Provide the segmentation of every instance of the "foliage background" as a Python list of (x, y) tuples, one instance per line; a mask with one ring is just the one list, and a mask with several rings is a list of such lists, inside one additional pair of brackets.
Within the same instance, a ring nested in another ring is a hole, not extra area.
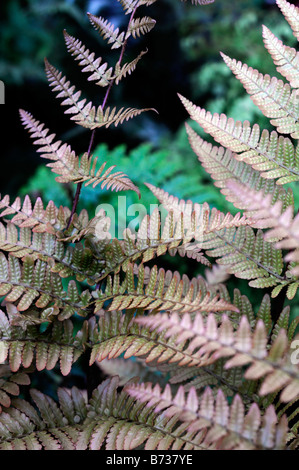
[[(223, 112), (236, 119), (257, 122), (263, 127), (270, 126), (222, 60), (219, 51), (248, 64), (263, 73), (276, 74), (273, 63), (264, 48), (261, 28), (264, 23), (286, 44), (294, 47), (295, 40), (287, 23), (282, 17), (274, 0), (241, 0), (234, 2), (215, 0), (214, 4), (198, 7), (175, 0), (160, 0), (146, 12), (158, 22), (151, 33), (131, 43), (127, 50), (127, 60), (146, 48), (148, 52), (139, 63), (135, 73), (114, 89), (108, 105), (143, 107), (154, 107), (160, 114), (147, 113), (115, 129), (97, 130), (94, 153), (125, 172), (140, 189), (142, 196), (139, 202), (135, 194), (126, 193), (127, 205), (140, 202), (150, 210), (149, 205), (156, 202), (143, 183), (149, 182), (181, 198), (189, 199), (201, 203), (205, 201), (223, 211), (237, 212), (233, 206), (225, 200), (198, 162), (188, 143), (184, 126), (186, 114), (177, 96), (178, 92), (197, 104), (214, 112)], [(29, 193), (33, 199), (40, 195), (45, 202), (53, 199), (56, 203), (70, 206), (74, 188), (56, 183), (54, 174), (44, 165), (20, 123), (18, 109), (26, 109), (58, 135), (58, 139), (69, 142), (79, 154), (87, 150), (90, 136), (89, 132), (71, 123), (49, 88), (44, 72), (44, 56), (63, 73), (97, 105), (102, 101), (102, 89), (91, 85), (87, 89), (85, 78), (65, 48), (62, 32), (64, 28), (99, 56), (111, 60), (113, 54), (88, 22), (86, 11), (105, 17), (121, 28), (124, 17), (120, 4), (114, 0), (10, 0), (0, 3), (0, 78), (5, 83), (6, 103), (1, 106), (2, 130), (0, 192), (14, 197)], [(93, 217), (96, 207), (103, 202), (117, 205), (118, 194), (97, 189), (83, 188), (79, 208), (85, 207)], [(254, 297), (246, 282), (235, 279), (227, 283), (231, 293), (236, 286), (259, 306), (262, 292), (254, 290)], [(181, 261), (175, 266), (175, 259), (168, 258), (162, 263), (190, 276), (195, 274), (196, 263)], [(294, 191), (298, 207), (298, 191)], [(204, 267), (198, 271), (204, 274)], [(80, 377), (80, 367), (76, 372)]]

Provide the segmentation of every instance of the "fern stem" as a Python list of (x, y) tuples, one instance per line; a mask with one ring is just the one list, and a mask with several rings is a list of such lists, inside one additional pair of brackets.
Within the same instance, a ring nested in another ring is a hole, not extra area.
[[(77, 186), (74, 198), (71, 212), (66, 229), (69, 228), (78, 205), (80, 195), (83, 182), (79, 182)], [(104, 110), (111, 90), (115, 82), (115, 77), (109, 84), (101, 106), (102, 110)], [(90, 157), (92, 148), (94, 141), (95, 133), (96, 129), (93, 129), (90, 139), (88, 150), (88, 160)], [(125, 51), (127, 45), (128, 39), (125, 39), (121, 49), (121, 50), (118, 62), (121, 65)], [(132, 12), (128, 23), (126, 32), (125, 37), (126, 38), (132, 21), (138, 7), (136, 5)]]

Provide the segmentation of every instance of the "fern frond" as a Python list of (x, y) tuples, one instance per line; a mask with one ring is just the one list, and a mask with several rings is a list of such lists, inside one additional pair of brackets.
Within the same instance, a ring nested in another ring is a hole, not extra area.
[(179, 95), (182, 102), (190, 115), (191, 119), (195, 120), (204, 130), (213, 136), (215, 140), (225, 147), (233, 151), (236, 159), (247, 163), (257, 170), (262, 172), (262, 177), (273, 179), (279, 178), (279, 184), (283, 184), (299, 180), (298, 156), (290, 139), (277, 134), (275, 130), (270, 133), (266, 129), (261, 132), (257, 123), (251, 129), (249, 121), (240, 122), (232, 119), (223, 114), (219, 116), (217, 113), (213, 114), (195, 105), (185, 98)]
[[(253, 287), (267, 287), (274, 286), (281, 283), (285, 278), (281, 276), (283, 269), (282, 252), (276, 249), (269, 243), (263, 240), (263, 236), (261, 230), (256, 233), (250, 226), (250, 219), (242, 217), (238, 214), (234, 217), (229, 213), (225, 216), (215, 209), (212, 209), (210, 218), (205, 216), (202, 220), (201, 225), (201, 231), (195, 237), (201, 249), (206, 251), (206, 255), (218, 258), (216, 262), (227, 266), (228, 273), (233, 274), (237, 277), (251, 280), (248, 284)], [(168, 211), (173, 211), (177, 215), (181, 213), (188, 215), (192, 210), (193, 204), (187, 201), (179, 200), (160, 189), (158, 189), (151, 185), (148, 185), (157, 198)], [(195, 206), (199, 210), (201, 205)]]
[(299, 88), (299, 81), (298, 77), (299, 71), (299, 53), (293, 48), (284, 45), (282, 41), (277, 38), (266, 26), (263, 26), (263, 33), (264, 43), (271, 56), (276, 67), (278, 72), (287, 79), (290, 84), (292, 88)]
[(125, 121), (126, 121), (147, 111), (153, 111), (158, 112), (152, 108), (135, 109), (137, 108), (121, 108), (119, 109), (107, 107), (105, 111), (103, 109), (101, 105), (97, 109), (90, 100), (86, 105), (86, 99), (80, 99), (81, 91), (75, 92), (75, 86), (71, 85), (70, 81), (66, 81), (66, 77), (46, 60), (45, 59), (47, 77), (54, 92), (59, 91), (57, 98), (64, 98), (61, 104), (68, 107), (64, 114), (74, 114), (70, 119), (75, 121), (79, 125), (83, 127), (91, 129), (91, 130), (105, 126), (107, 128), (111, 125), (117, 126)]
[(167, 272), (167, 283), (165, 286), (165, 278), (166, 274), (163, 268), (159, 269), (155, 266), (151, 269), (147, 279), (145, 289), (145, 270), (143, 265), (139, 266), (136, 278), (134, 278), (133, 265), (127, 265), (125, 279), (121, 282), (119, 273), (112, 277), (108, 277), (106, 286), (104, 292), (96, 291), (96, 311), (99, 311), (108, 300), (113, 300), (107, 310), (116, 310), (141, 308), (144, 310), (153, 310), (158, 311), (162, 310), (182, 312), (208, 312), (227, 311), (229, 310), (237, 312), (237, 308), (224, 300), (217, 297), (211, 298), (210, 294), (203, 296), (202, 292), (198, 288), (197, 278), (192, 279), (187, 285), (186, 278), (182, 281), (174, 274)]
[[(184, 352), (193, 357), (193, 361), (198, 361), (196, 366), (200, 367), (208, 365), (224, 357), (229, 357), (225, 364), (225, 368), (249, 365), (244, 375), (246, 379), (255, 380), (263, 378), (263, 382), (259, 392), (261, 396), (281, 390), (280, 400), (285, 403), (299, 397), (299, 367), (291, 363), (290, 348), (286, 333), (282, 328), (268, 351), (267, 346), (268, 338), (264, 323), (260, 318), (252, 333), (247, 317), (243, 315), (238, 328), (235, 332), (233, 326), (227, 315), (223, 313), (221, 327), (217, 322), (214, 314), (210, 313), (206, 320), (198, 313), (192, 322), (190, 315), (186, 313), (181, 319), (175, 312), (171, 316), (163, 313), (141, 318), (136, 318), (136, 322), (158, 332), (163, 332), (163, 338), (175, 338), (175, 344), (184, 344)], [(185, 346), (187, 339), (189, 345)]]
[[(62, 375), (68, 375), (74, 362), (80, 357), (84, 349), (82, 345), (83, 342), (82, 335), (84, 328), (76, 335), (74, 335), (72, 322), (69, 320), (51, 322), (45, 332), (39, 333), (39, 324), (35, 325), (31, 324), (25, 329), (23, 320), (19, 325), (14, 320), (14, 316), (10, 321), (3, 311), (0, 310), (0, 353), (1, 363), (8, 361), (11, 371), (17, 372), (21, 366), (28, 369), (34, 361), (37, 370), (52, 370), (59, 361)], [(50, 316), (43, 318), (46, 322)]]
[(34, 144), (39, 146), (38, 152), (40, 152), (42, 158), (46, 158), (52, 161), (46, 165), (55, 173), (59, 175), (56, 180), (62, 183), (72, 182), (77, 183), (84, 183), (86, 186), (91, 184), (94, 187), (100, 184), (102, 189), (105, 187), (114, 191), (132, 190), (140, 194), (138, 189), (122, 171), (110, 174), (116, 165), (105, 169), (107, 162), (105, 162), (97, 169), (97, 165), (98, 157), (93, 157), (89, 158), (86, 152), (80, 159), (71, 149), (69, 145), (65, 144), (61, 144), (61, 141), (53, 141), (55, 138), (55, 134), (49, 135), (49, 129), (45, 129), (43, 124), (33, 118), (31, 114), (21, 110), (20, 112), (23, 123), (30, 133), (32, 138), (35, 139)]
[(58, 404), (50, 397), (42, 393), (35, 389), (29, 390), (33, 404), (21, 399), (15, 399), (10, 407), (3, 412), (0, 417), (1, 428), (0, 435), (0, 450), (75, 450), (77, 441), (79, 438), (81, 430), (80, 425), (86, 419), (87, 413), (87, 401), (83, 393), (78, 389), (74, 387), (70, 390), (62, 388), (58, 390), (59, 403)]
[(58, 272), (61, 277), (76, 276), (78, 281), (82, 281), (86, 279), (91, 285), (95, 284), (95, 280), (101, 272), (104, 261), (94, 257), (91, 250), (80, 243), (65, 247), (65, 244), (57, 238), (57, 234), (53, 235), (46, 232), (34, 232), (34, 228), (26, 227), (22, 227), (18, 230), (14, 224), (8, 222), (6, 227), (0, 222), (0, 249), (18, 258), (22, 258), (25, 256), (30, 255), (32, 259), (40, 259), (47, 262), (51, 268), (51, 272)]
[(108, 63), (102, 63), (102, 58), (95, 58), (95, 53), (89, 51), (82, 43), (82, 42), (70, 35), (64, 29), (64, 36), (68, 51), (79, 61), (79, 65), (84, 67), (81, 72), (88, 72), (92, 74), (88, 78), (89, 81), (93, 81), (97, 80), (96, 85), (104, 87), (109, 85), (113, 71), (112, 67), (108, 68)]
[(238, 159), (234, 153), (228, 149), (221, 147), (214, 146), (201, 138), (190, 126), (186, 124), (186, 129), (191, 147), (197, 156), (202, 165), (211, 176), (215, 186), (220, 188), (221, 193), (225, 195), (226, 199), (234, 204), (238, 209), (242, 208), (234, 194), (227, 185), (228, 181), (234, 179), (245, 185), (249, 188), (257, 190), (263, 189), (265, 194), (271, 194), (273, 204), (278, 200), (283, 201), (284, 208), (294, 203), (294, 198), (290, 187), (287, 192), (281, 185), (284, 181), (284, 177), (279, 178), (276, 182), (272, 179), (267, 178), (267, 171), (260, 172), (252, 166)]
[[(125, 270), (126, 264), (133, 262), (139, 259), (141, 263), (147, 262), (157, 256), (161, 256), (168, 252), (171, 254), (178, 252), (180, 255), (184, 256), (191, 240), (192, 240), (199, 226), (194, 213), (191, 218), (185, 221), (182, 216), (180, 220), (174, 218), (173, 213), (169, 213), (166, 217), (163, 226), (161, 224), (161, 216), (157, 207), (151, 215), (144, 217), (136, 234), (133, 234), (128, 228), (124, 232), (122, 240), (115, 239), (105, 248), (105, 258), (106, 264), (101, 278), (105, 277), (111, 272), (117, 273), (121, 267)], [(206, 264), (204, 257), (197, 253), (199, 262), (203, 262)]]
[(153, 29), (156, 23), (156, 21), (155, 20), (151, 18), (146, 16), (147, 17), (137, 18), (133, 19), (130, 23), (125, 38), (127, 39), (130, 35), (131, 37), (132, 34), (133, 38), (140, 37), (140, 35), (144, 35), (149, 32)]
[(290, 25), (293, 31), (295, 37), (299, 40), (299, 9), (295, 5), (291, 4), (285, 0), (276, 0), (276, 2), (278, 6), (281, 10), (284, 16)]
[[(134, 402), (129, 393), (130, 382), (120, 391), (118, 391), (119, 381), (117, 376), (104, 381), (93, 393), (89, 402), (81, 391), (74, 387), (70, 390), (62, 388), (58, 390), (58, 403), (35, 389), (31, 391), (32, 404), (22, 399), (15, 399), (12, 404), (0, 417), (0, 449), (7, 450), (25, 449), (30, 450), (88, 450), (128, 450), (137, 448), (141, 446), (146, 450), (168, 450), (193, 449), (198, 450), (215, 447), (206, 440), (206, 432), (188, 430), (189, 423), (176, 416), (168, 417), (166, 413), (156, 412), (139, 402)], [(275, 447), (269, 443), (272, 439), (272, 433), (271, 438), (265, 439), (264, 447)], [(278, 427), (284, 439), (284, 429), (280, 423)], [(234, 445), (237, 446), (238, 436), (234, 440)], [(232, 412), (229, 420), (234, 423)], [(233, 428), (233, 435), (238, 432)], [(238, 411), (237, 418), (241, 417)], [(272, 419), (268, 425), (271, 427)], [(244, 423), (248, 422), (245, 417)]]
[(30, 379), (28, 373), (21, 371), (14, 374), (7, 365), (0, 365), (0, 415), (3, 410), (2, 406), (7, 408), (11, 406), (11, 401), (12, 397), (19, 396), (20, 394), (20, 386), (25, 385), (30, 385)]
[(158, 0), (118, 0), (122, 6), (126, 15), (127, 14), (134, 12), (132, 11), (134, 10), (141, 6), (149, 6), (155, 3)]
[(115, 28), (114, 25), (107, 20), (100, 16), (96, 16), (90, 13), (87, 13), (89, 20), (94, 28), (98, 31), (103, 38), (108, 44), (112, 44), (111, 49), (115, 49), (123, 46), (125, 38), (125, 32), (119, 32), (119, 28)]
[(86, 314), (85, 309), (89, 302), (90, 294), (86, 291), (79, 294), (76, 282), (72, 280), (68, 282), (67, 291), (64, 290), (61, 279), (59, 275), (50, 271), (50, 267), (46, 262), (39, 259), (35, 260), (29, 256), (25, 256), (22, 262), (14, 256), (8, 255), (7, 259), (4, 254), (0, 252), (0, 294), (5, 297), (6, 301), (16, 303), (18, 311), (27, 311), (33, 304), (40, 308), (45, 308), (54, 301), (54, 305), (51, 309), (54, 315), (59, 313), (59, 319), (67, 318), (75, 313), (85, 316)]
[(246, 414), (244, 404), (237, 394), (229, 407), (226, 397), (220, 388), (215, 399), (214, 399), (211, 389), (207, 388), (201, 398), (198, 397), (195, 389), (191, 388), (186, 397), (184, 388), (180, 386), (174, 398), (168, 385), (163, 392), (158, 384), (154, 387), (150, 384), (132, 384), (127, 387), (128, 393), (142, 403), (146, 403), (148, 407), (155, 407), (155, 412), (162, 412), (169, 417), (174, 417), (187, 424), (189, 431), (205, 433), (201, 446), (208, 448), (212, 445), (214, 449), (223, 450), (284, 449), (288, 428), (287, 420), (285, 416), (278, 422), (274, 406), (269, 407), (264, 415), (254, 402)]
[(13, 215), (10, 222), (21, 228), (30, 227), (33, 232), (45, 233), (46, 232), (53, 234), (57, 231), (65, 229), (67, 225), (67, 222), (70, 216), (70, 210), (66, 207), (57, 208), (52, 200), (50, 201), (45, 209), (41, 198), (38, 197), (33, 205), (28, 195), (24, 199), (23, 204), (20, 197), (17, 197), (14, 202), (10, 202), (10, 197), (7, 195), (0, 200), (0, 217), (3, 217)]
[(115, 84), (118, 85), (122, 78), (125, 78), (127, 74), (130, 75), (136, 68), (137, 64), (142, 57), (143, 55), (147, 53), (147, 49), (146, 51), (142, 51), (135, 59), (128, 63), (126, 63), (120, 67), (119, 62), (116, 64), (114, 74)]
[(299, 131), (298, 116), (299, 108), (296, 90), (292, 91), (289, 84), (268, 75), (262, 75), (259, 71), (240, 62), (230, 58), (224, 54), (221, 55), (227, 65), (241, 82), (253, 101), (263, 113), (267, 117), (271, 118), (270, 123), (277, 128), (278, 132), (289, 134), (294, 138), (299, 138)]
[[(299, 263), (299, 217), (298, 213), (294, 218), (292, 205), (285, 210), (282, 207), (281, 201), (278, 201), (272, 206), (270, 200), (272, 196), (263, 194), (263, 191), (247, 191), (245, 196), (243, 187), (234, 181), (230, 181), (229, 186), (237, 195), (237, 196), (243, 204), (243, 208), (249, 213), (253, 221), (253, 226), (265, 229), (270, 229), (265, 234), (265, 240), (272, 242), (276, 242), (275, 245), (278, 249), (288, 249), (289, 251), (285, 258), (286, 261), (295, 262)], [(299, 275), (299, 266), (292, 267), (291, 272), (294, 276)]]

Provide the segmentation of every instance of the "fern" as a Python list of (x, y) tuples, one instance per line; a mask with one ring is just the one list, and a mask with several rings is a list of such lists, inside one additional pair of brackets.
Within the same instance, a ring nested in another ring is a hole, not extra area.
[(198, 433), (201, 439), (200, 446), (204, 449), (215, 449), (219, 448), (228, 450), (274, 449), (282, 448), (286, 433), (286, 419), (284, 418), (277, 424), (277, 418), (273, 407), (269, 407), (262, 420), (260, 411), (256, 404), (252, 404), (247, 414), (244, 414), (244, 406), (240, 398), (237, 394), (230, 408), (220, 388), (215, 401), (211, 389), (207, 388), (199, 401), (195, 389), (191, 388), (185, 399), (183, 387), (180, 387), (175, 397), (171, 397), (171, 391), (167, 385), (162, 394), (160, 386), (153, 387), (142, 384), (128, 387), (128, 392), (142, 402), (147, 402), (148, 407), (155, 406), (155, 411), (163, 411), (169, 417), (176, 417), (188, 425), (189, 431)]
[[(87, 101), (69, 80), (46, 59), (45, 64), (50, 87), (62, 101), (71, 120), (90, 131), (89, 149), (80, 156), (28, 112), (20, 109), (21, 119), (43, 158), (47, 158), (58, 183), (77, 185), (71, 208), (37, 200), (3, 197), (0, 201), (0, 292), (2, 299), (0, 316), (0, 450), (140, 450), (257, 450), (292, 449), (298, 447), (298, 425), (299, 372), (296, 347), (298, 343), (298, 317), (292, 305), (284, 305), (284, 298), (294, 299), (298, 286), (298, 222), (292, 189), (298, 181), (298, 148), (294, 140), (298, 138), (297, 73), (298, 52), (286, 46), (264, 26), (264, 43), (279, 71), (290, 83), (268, 76), (222, 53), (224, 61), (243, 84), (253, 101), (276, 128), (272, 133), (255, 125), (211, 113), (179, 95), (191, 118), (204, 128), (221, 146), (207, 143), (187, 124), (189, 141), (199, 160), (234, 208), (244, 212), (223, 212), (214, 207), (178, 197), (146, 181), (146, 186), (162, 205), (142, 218), (136, 232), (127, 225), (120, 240), (109, 232), (111, 220), (102, 208), (91, 218), (86, 209), (77, 212), (82, 185), (113, 191), (130, 190), (140, 195), (140, 191), (127, 175), (92, 153), (96, 130), (118, 125), (152, 108), (138, 109), (107, 105), (111, 91), (134, 71), (146, 52), (141, 52), (129, 62), (124, 62), (129, 42), (149, 33), (157, 23), (149, 16), (136, 16), (140, 8), (149, 8), (156, 0), (118, 0), (128, 21), (123, 31), (108, 19), (88, 13), (91, 24), (118, 56), (113, 64), (92, 52), (78, 39), (64, 31), (65, 46), (89, 81), (100, 86), (104, 94), (100, 106)], [(57, 375), (70, 376), (82, 365), (87, 390), (59, 388), (55, 399), (32, 387), (23, 396), (21, 388), (30, 385), (30, 374), (45, 372), (58, 383)], [(239, 289), (226, 282), (230, 275), (248, 281), (249, 287), (264, 289), (259, 305)], [(296, 36), (299, 30), (299, 10), (284, 0), (276, 0)], [(200, 268), (200, 274), (191, 272), (187, 275), (172, 269), (168, 255), (184, 257)], [(90, 377), (97, 368), (107, 377), (97, 386), (91, 385)], [(191, 0), (192, 5), (209, 4), (211, 0)]]

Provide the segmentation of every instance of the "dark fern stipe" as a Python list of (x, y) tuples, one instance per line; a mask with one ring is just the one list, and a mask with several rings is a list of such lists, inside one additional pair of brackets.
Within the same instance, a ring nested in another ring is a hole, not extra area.
[[(82, 185), (90, 185), (100, 193), (102, 189), (141, 192), (122, 168), (117, 168), (93, 153), (94, 136), (98, 129), (121, 125), (143, 113), (155, 111), (151, 107), (135, 108), (109, 105), (110, 91), (136, 71), (146, 49), (127, 63), (125, 52), (131, 41), (152, 31), (157, 22), (149, 16), (137, 15), (159, 0), (118, 0), (128, 24), (121, 30), (107, 19), (88, 14), (91, 25), (117, 56), (116, 62), (106, 61), (64, 30), (66, 48), (89, 83), (103, 93), (100, 106), (86, 99), (70, 80), (46, 58), (45, 67), (50, 87), (73, 123), (90, 131), (90, 143), (84, 154), (80, 155), (28, 111), (20, 109), (20, 117), (40, 155), (55, 174), (58, 182), (75, 185), (75, 192), (72, 207), (57, 206), (53, 200), (46, 204), (40, 199), (3, 196), (0, 201), (0, 294), (3, 299), (0, 312), (0, 450), (131, 450), (255, 450), (296, 449), (298, 445), (299, 354), (298, 319), (292, 312), (292, 303), (299, 285), (299, 218), (293, 195), (299, 180), (299, 100), (299, 52), (285, 45), (265, 25), (262, 32), (265, 46), (282, 78), (265, 75), (222, 52), (223, 60), (273, 127), (272, 131), (261, 129), (257, 123), (241, 122), (223, 114), (211, 113), (183, 96), (179, 97), (189, 116), (215, 140), (215, 144), (208, 143), (187, 123), (186, 128), (192, 149), (223, 195), (240, 211), (236, 214), (224, 213), (216, 208), (179, 199), (148, 181), (144, 182), (166, 211), (164, 219), (158, 209), (145, 216), (135, 233), (127, 226), (122, 238), (97, 237), (98, 227), (105, 233), (110, 219), (101, 212), (91, 219), (86, 210), (76, 211)], [(103, 380), (94, 386), (90, 372), (86, 374), (86, 390), (64, 385), (57, 389), (56, 399), (30, 385), (32, 374), (55, 370), (66, 379), (80, 359), (89, 372), (97, 367)], [(190, 258), (209, 269), (209, 275), (192, 277), (155, 264), (155, 258), (165, 255)], [(237, 287), (232, 294), (225, 283), (230, 276), (248, 281), (251, 288), (263, 290), (264, 294), (258, 309)], [(299, 9), (285, 0), (277, 0), (277, 4), (297, 39), (299, 35)], [(191, 0), (193, 6), (208, 4), (212, 0)], [(277, 312), (272, 304), (279, 295), (281, 311)]]

